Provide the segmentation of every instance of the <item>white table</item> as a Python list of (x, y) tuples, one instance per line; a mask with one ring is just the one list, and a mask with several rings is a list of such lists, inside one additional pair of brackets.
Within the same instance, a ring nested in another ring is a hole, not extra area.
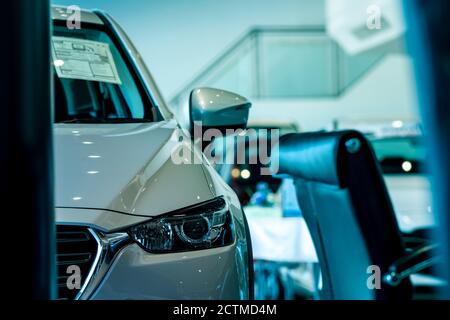
[(317, 262), (317, 257), (309, 231), (303, 218), (301, 217), (292, 217), (286, 218), (281, 216), (281, 209), (277, 207), (246, 206), (245, 211), (249, 225), (253, 248), (253, 255), (254, 259), (268, 260), (270, 261), (299, 263), (308, 262)]

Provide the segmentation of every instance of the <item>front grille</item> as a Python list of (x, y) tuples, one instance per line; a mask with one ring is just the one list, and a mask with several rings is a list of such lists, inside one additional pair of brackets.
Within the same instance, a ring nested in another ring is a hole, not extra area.
[[(98, 248), (98, 243), (87, 227), (58, 225), (57, 228), (57, 271), (58, 299), (67, 300), (72, 300), (76, 298), (88, 276), (97, 256)], [(74, 274), (69, 267), (74, 265), (79, 267), (81, 277), (80, 288), (69, 289), (67, 283), (68, 277)]]

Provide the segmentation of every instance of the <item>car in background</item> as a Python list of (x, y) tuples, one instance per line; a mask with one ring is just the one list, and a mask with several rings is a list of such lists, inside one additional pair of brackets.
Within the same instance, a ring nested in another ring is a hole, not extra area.
[(423, 140), (423, 130), (421, 124), (411, 121), (402, 120), (366, 121), (362, 119), (358, 122), (342, 120), (335, 123), (340, 129), (355, 129), (365, 134), (371, 143), (382, 172), (388, 191), (392, 201), (399, 225), (401, 231), (406, 234), (417, 232), (423, 234), (427, 233), (437, 225), (432, 212), (431, 197), (431, 189), (428, 169), (426, 165), (427, 152)]
[[(142, 59), (121, 27), (107, 14), (101, 11), (81, 11), (81, 29), (67, 27), (67, 8), (56, 6), (52, 8), (53, 33), (52, 46), (55, 92), (54, 127), (55, 181), (57, 239), (58, 299), (252, 299), (252, 274), (251, 251), (248, 229), (238, 198), (207, 161), (175, 163), (173, 156), (183, 148), (195, 159), (202, 160), (204, 155), (193, 143), (190, 136), (182, 130), (167, 107)], [(234, 107), (248, 112), (249, 102), (244, 98), (228, 92), (205, 88), (196, 90), (192, 96), (199, 98), (211, 96), (212, 105), (228, 116), (231, 125), (246, 126), (246, 120)], [(207, 126), (215, 117), (210, 115), (204, 122)], [(194, 112), (198, 106), (191, 101), (191, 108)]]
[(370, 139), (381, 169), (392, 201), (401, 232), (408, 233), (435, 227), (435, 223), (431, 205), (431, 192), (428, 172), (425, 165), (426, 157), (426, 152), (421, 135), (415, 134), (413, 135), (401, 136), (374, 137)]
[[(437, 226), (432, 210), (431, 199), (431, 189), (428, 170), (425, 164), (427, 155), (421, 132), (413, 129), (406, 133), (402, 130), (393, 130), (387, 134), (381, 134), (367, 133), (379, 163), (394, 209), (400, 229), (404, 236), (404, 242), (408, 250), (412, 250), (421, 241), (433, 242), (432, 234)], [(416, 296), (421, 299), (434, 299), (443, 283), (441, 279), (437, 278), (434, 269), (429, 268), (410, 276), (415, 289)]]

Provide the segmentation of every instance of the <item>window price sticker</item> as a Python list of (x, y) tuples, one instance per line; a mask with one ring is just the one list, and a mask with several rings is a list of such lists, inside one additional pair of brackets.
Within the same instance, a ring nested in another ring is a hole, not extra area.
[(99, 42), (90, 40), (64, 37), (52, 37), (52, 53), (53, 61), (58, 77), (62, 78), (75, 79), (121, 84), (117, 69), (108, 43)]

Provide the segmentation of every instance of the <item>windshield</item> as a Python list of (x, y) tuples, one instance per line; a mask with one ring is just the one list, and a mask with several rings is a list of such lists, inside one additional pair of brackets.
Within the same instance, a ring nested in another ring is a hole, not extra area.
[(373, 140), (372, 144), (377, 157), (380, 163), (383, 173), (388, 174), (407, 174), (424, 173), (424, 164), (426, 155), (422, 140), (420, 137), (396, 137), (394, 138), (389, 138)]
[(54, 67), (55, 103), (55, 110), (54, 114), (56, 123), (80, 123), (126, 122), (146, 122), (155, 120), (156, 113), (150, 102), (128, 67), (121, 54), (109, 36), (103, 31), (87, 28), (70, 30), (61, 26), (55, 26), (52, 41), (52, 55)]

